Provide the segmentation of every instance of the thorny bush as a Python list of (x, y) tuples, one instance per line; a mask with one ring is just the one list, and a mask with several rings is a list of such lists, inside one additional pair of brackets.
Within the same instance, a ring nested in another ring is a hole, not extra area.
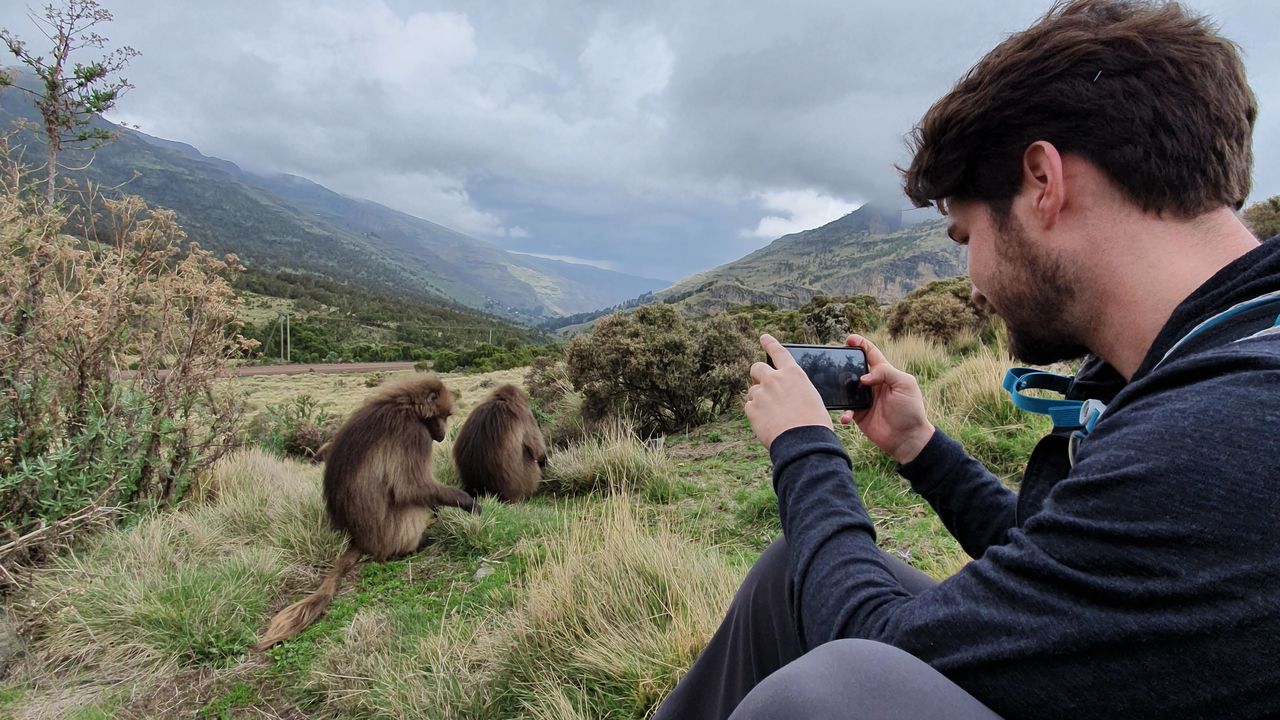
[(215, 381), (225, 375), (228, 359), (248, 349), (235, 321), (238, 304), (226, 276), (237, 269), (234, 257), (222, 260), (186, 240), (171, 211), (148, 208), (140, 198), (96, 199), (91, 189), (77, 203), (51, 209), (35, 197), (26, 169), (0, 137), (0, 388), (0, 589), (13, 580), (10, 569), (35, 559), (82, 528), (145, 506), (169, 506), (181, 498), (192, 476), (219, 458), (230, 447), (242, 405), (237, 398), (216, 390)]

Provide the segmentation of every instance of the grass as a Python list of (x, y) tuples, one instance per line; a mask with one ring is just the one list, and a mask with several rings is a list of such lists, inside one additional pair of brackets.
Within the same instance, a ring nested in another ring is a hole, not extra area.
[[(739, 412), (689, 432), (646, 444), (618, 426), (552, 450), (543, 490), (531, 502), (509, 505), (484, 498), (479, 516), (446, 509), (428, 531), (432, 543), (421, 553), (383, 563), (366, 563), (350, 575), (325, 616), (303, 633), (259, 657), (245, 652), (272, 612), (313, 590), (344, 544), (327, 526), (319, 488), (319, 468), (253, 451), (235, 453), (200, 482), (185, 506), (97, 536), (38, 572), (33, 587), (6, 602), (32, 639), (27, 655), (0, 689), (0, 717), (560, 718), (644, 718), (669, 691), (718, 623), (739, 580), (762, 549), (780, 533), (767, 455)], [(893, 363), (919, 372), (932, 418), (1011, 483), (1044, 428), (1038, 419), (1013, 411), (997, 385), (1008, 360), (1000, 348), (964, 346), (951, 353), (914, 338), (875, 338)], [(857, 483), (883, 547), (937, 578), (947, 577), (968, 560), (934, 514), (895, 472), (894, 463), (851, 427), (836, 428), (854, 460)], [(343, 415), (364, 397), (366, 374), (242, 378), (234, 381), (260, 406), (312, 393)], [(461, 419), (498, 382), (521, 382), (523, 369), (478, 376), (444, 376), (462, 395), (450, 438), (434, 449), (434, 473), (446, 483), (456, 478), (449, 449)]]
[(638, 439), (628, 424), (620, 422), (608, 427), (593, 437), (552, 453), (548, 459), (543, 485), (547, 491), (558, 494), (571, 495), (605, 492), (639, 492), (649, 499), (658, 500), (669, 498), (673, 490), (674, 478), (661, 439), (646, 442)]
[[(369, 387), (365, 384), (376, 374), (384, 375), (383, 381), (393, 380), (415, 371), (402, 371), (385, 373), (370, 373), (366, 372), (326, 374), (308, 373), (293, 375), (264, 375), (237, 378), (227, 381), (229, 386), (244, 393), (246, 404), (246, 414), (251, 416), (266, 409), (267, 406), (288, 403), (301, 394), (323, 399), (325, 408), (343, 417), (356, 407), (368, 395)], [(458, 397), (456, 406), (459, 416), (464, 416), (470, 409), (483, 400), (493, 387), (505, 383), (522, 384), (526, 369), (518, 368), (483, 374), (439, 373), (446, 385)]]

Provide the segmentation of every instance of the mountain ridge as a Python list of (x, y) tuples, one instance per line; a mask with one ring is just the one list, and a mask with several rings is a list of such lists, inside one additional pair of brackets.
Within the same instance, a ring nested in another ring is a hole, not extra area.
[(785, 235), (735, 261), (690, 276), (655, 294), (656, 300), (676, 305), (693, 314), (711, 314), (740, 304), (771, 303), (783, 309), (796, 309), (817, 295), (872, 295), (885, 304), (932, 280), (966, 273), (965, 251), (946, 236), (946, 222), (940, 219), (905, 225), (899, 211), (869, 204), (817, 228)]
[[(96, 151), (66, 149), (62, 156), (68, 165), (89, 167), (77, 175), (102, 187), (139, 195), (153, 205), (174, 210), (190, 239), (215, 252), (237, 254), (246, 265), (259, 270), (309, 273), (343, 282), (357, 282), (419, 298), (449, 301), (530, 324), (547, 318), (604, 307), (668, 285), (663, 281), (509, 252), (496, 245), (371, 201), (342, 195), (298, 175), (290, 182), (246, 171), (233, 162), (205, 154), (190, 144), (157, 137), (94, 117), (93, 125), (119, 134), (116, 141)], [(9, 126), (14, 119), (35, 120), (35, 110), (28, 95), (12, 88), (0, 91), (0, 126)], [(42, 147), (42, 139), (29, 131), (19, 131), (13, 144)]]

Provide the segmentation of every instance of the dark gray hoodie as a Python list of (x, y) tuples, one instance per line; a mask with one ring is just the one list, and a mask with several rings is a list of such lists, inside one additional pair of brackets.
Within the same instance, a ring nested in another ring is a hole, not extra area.
[(893, 644), (925, 660), (1005, 718), (1280, 717), (1280, 333), (1258, 333), (1275, 324), (1279, 306), (1247, 312), (1187, 343), (1153, 370), (1165, 353), (1197, 324), (1237, 303), (1280, 289), (1280, 238), (1275, 238), (1224, 268), (1177, 307), (1129, 384), (1103, 391), (1109, 408), (1079, 449), (1074, 468), (1044, 469), (1059, 457), (1049, 446), (1024, 480), (1022, 501), (940, 431), (916, 460), (899, 470), (932, 505), (974, 561), (930, 591), (913, 596), (898, 585), (876, 552), (874, 528), (851, 480), (851, 462), (832, 431), (818, 427), (795, 428), (779, 437), (770, 448), (782, 525), (790, 549), (798, 627), (808, 648), (836, 638), (866, 638)]

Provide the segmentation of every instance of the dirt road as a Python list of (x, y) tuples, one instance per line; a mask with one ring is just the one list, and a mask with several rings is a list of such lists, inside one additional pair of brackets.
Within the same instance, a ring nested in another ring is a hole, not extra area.
[(414, 369), (414, 361), (396, 362), (346, 363), (290, 364), (278, 365), (244, 366), (236, 369), (236, 376), (281, 375), (290, 375), (312, 373), (324, 374), (374, 372), (392, 372), (410, 370)]
[[(410, 361), (399, 362), (284, 364), (274, 365), (242, 366), (234, 369), (235, 376), (292, 375), (313, 373), (322, 374), (380, 372), (394, 372), (414, 369), (414, 363)], [(113, 376), (119, 379), (131, 379), (136, 376), (136, 371), (121, 371)]]

